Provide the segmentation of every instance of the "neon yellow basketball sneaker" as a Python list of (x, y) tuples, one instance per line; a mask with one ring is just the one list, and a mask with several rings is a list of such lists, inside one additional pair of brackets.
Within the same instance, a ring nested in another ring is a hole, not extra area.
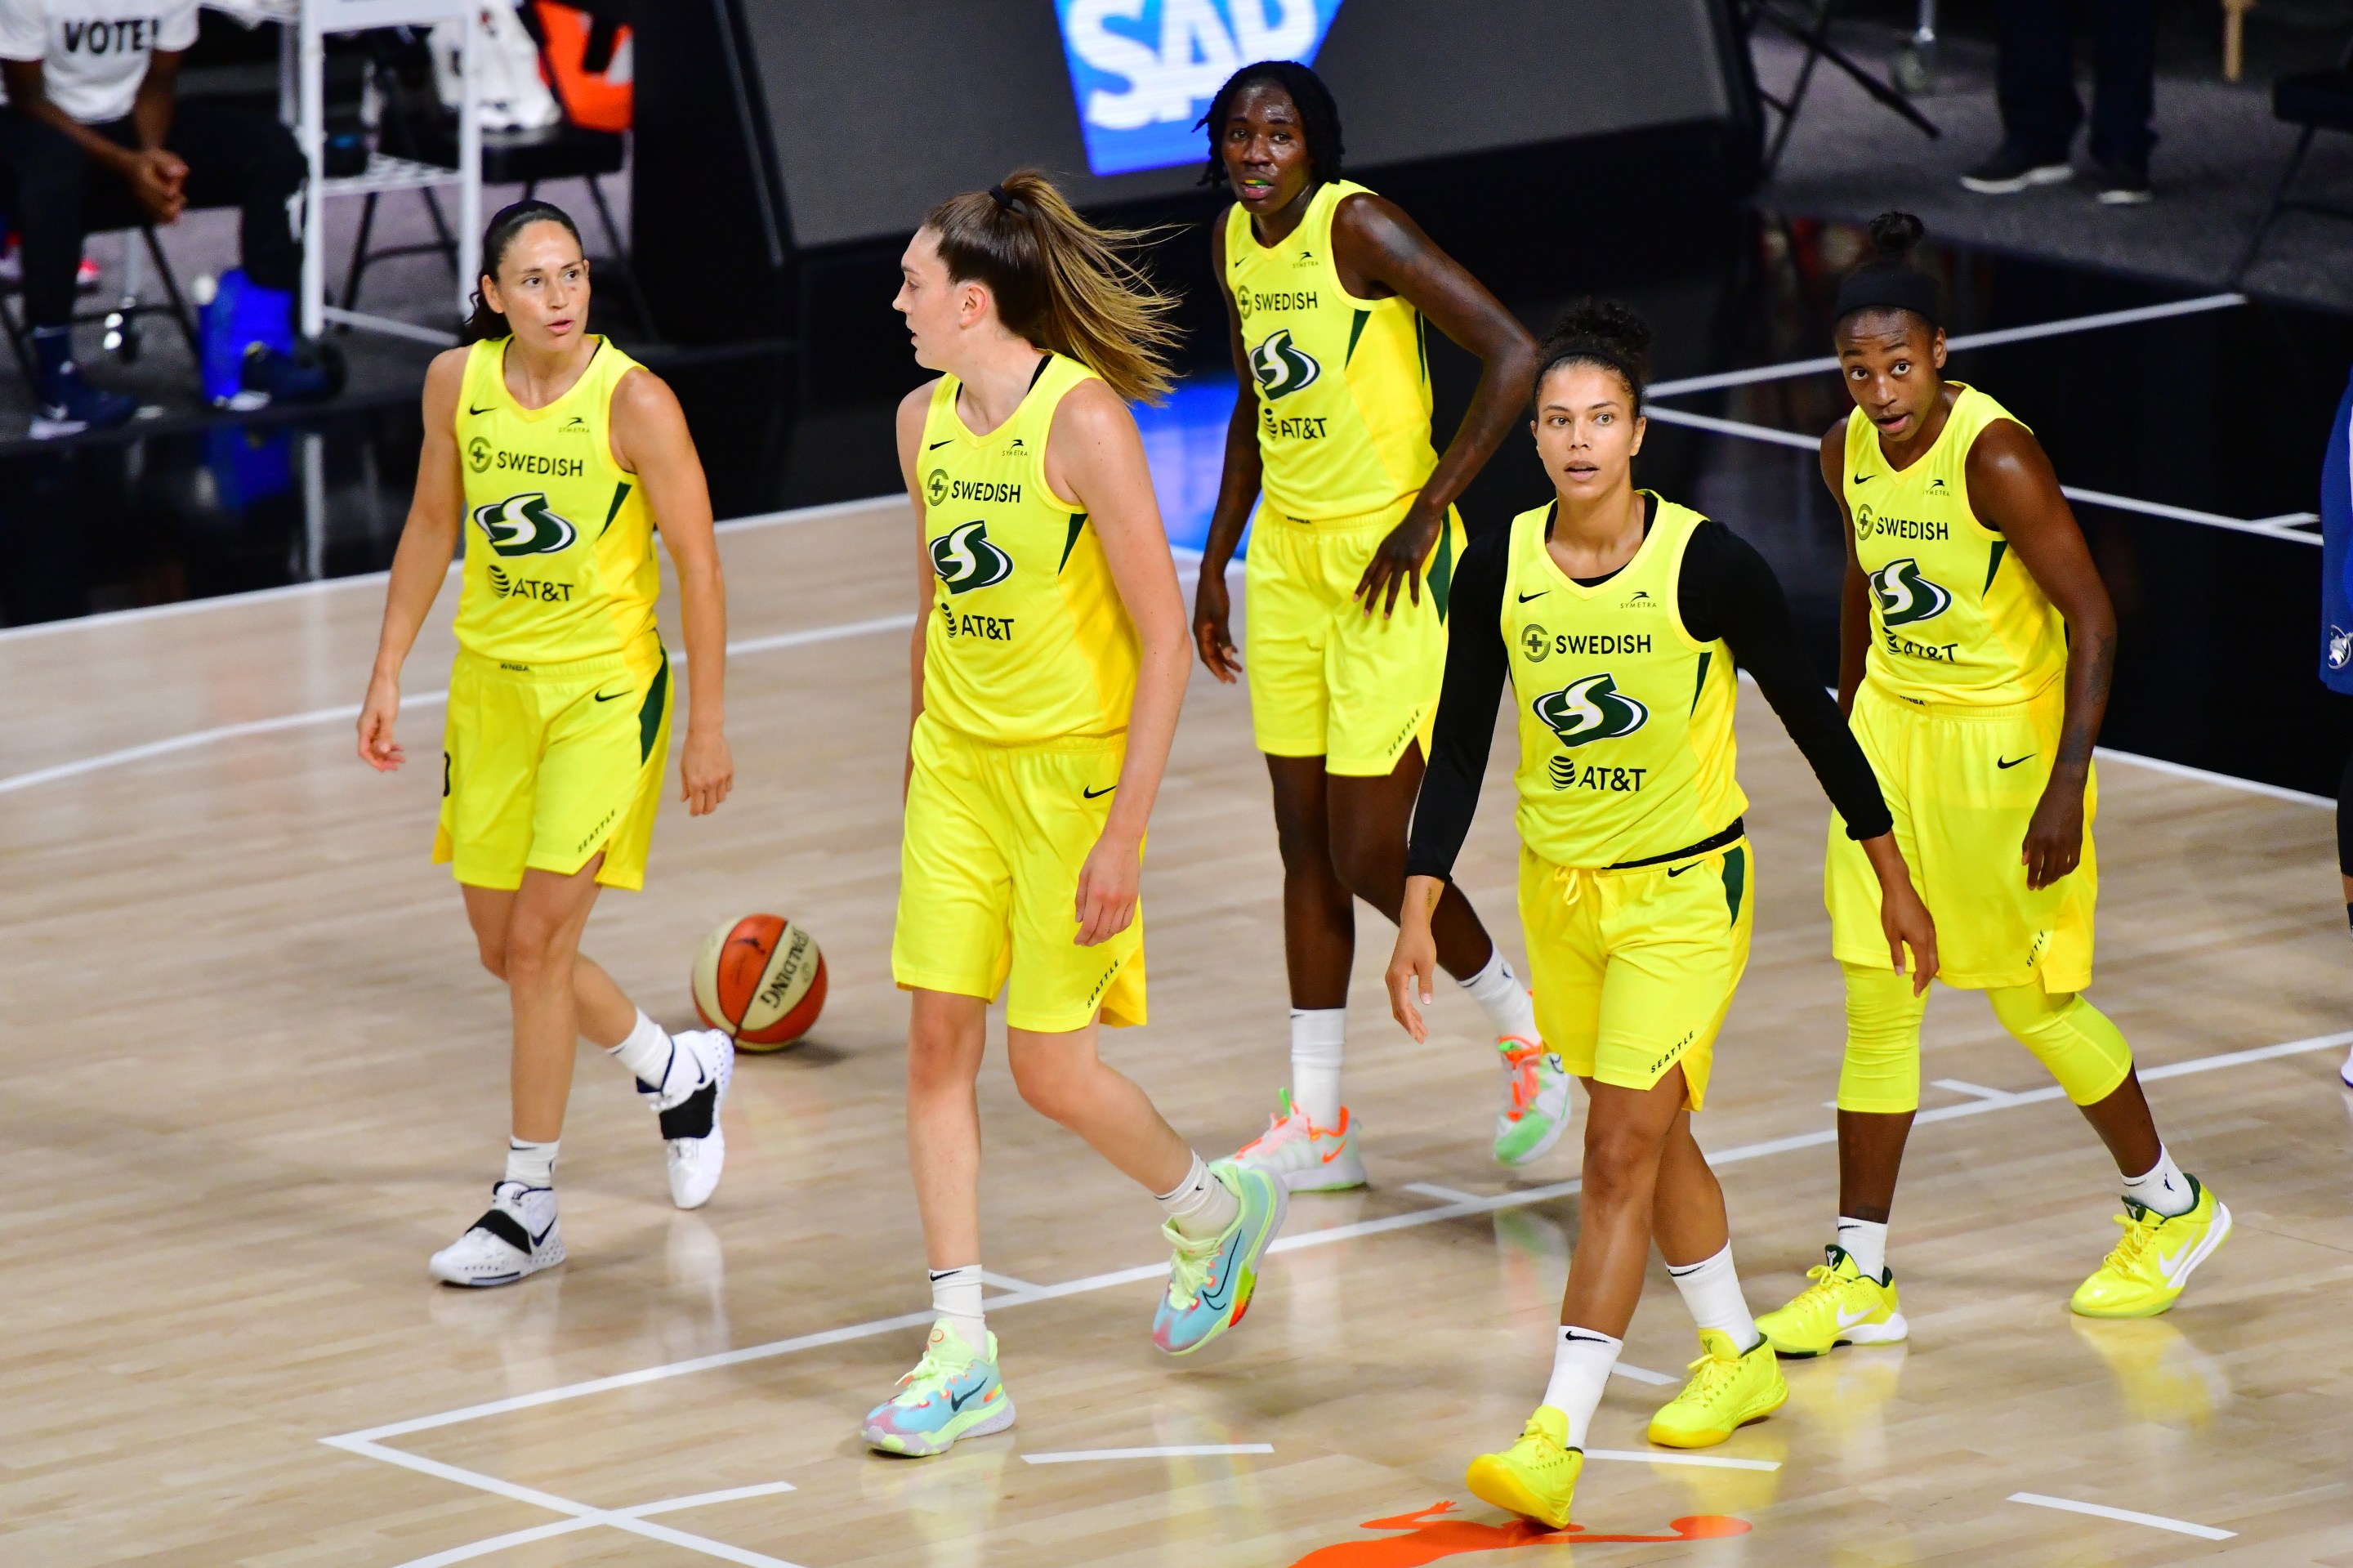
[(1541, 1404), (1526, 1422), (1520, 1438), (1507, 1450), (1478, 1456), (1468, 1467), (1464, 1483), (1482, 1501), (1558, 1530), (1567, 1527), (1571, 1503), (1584, 1459), (1582, 1449), (1567, 1446), (1567, 1420), (1564, 1411)]
[(1852, 1256), (1835, 1244), (1826, 1246), (1826, 1264), (1809, 1269), (1810, 1286), (1784, 1307), (1758, 1317), (1756, 1324), (1780, 1356), (1812, 1358), (1842, 1344), (1879, 1344), (1901, 1341), (1909, 1334), (1891, 1271), (1883, 1281), (1863, 1277)]
[(1701, 1330), (1703, 1354), (1687, 1367), (1694, 1374), (1681, 1393), (1654, 1414), (1647, 1434), (1651, 1443), (1679, 1448), (1699, 1448), (1721, 1444), (1742, 1425), (1771, 1414), (1789, 1397), (1771, 1341), (1764, 1338), (1744, 1354), (1721, 1330)]
[(2192, 1176), (2189, 1178), (2196, 1202), (2186, 1213), (2169, 1218), (2126, 1199), (2126, 1213), (2113, 1216), (2124, 1228), (2123, 1238), (2097, 1269), (2073, 1292), (2070, 1308), (2079, 1315), (2098, 1318), (2144, 1318), (2164, 1313), (2177, 1301), (2190, 1274), (2225, 1241), (2233, 1224), (2230, 1211)]

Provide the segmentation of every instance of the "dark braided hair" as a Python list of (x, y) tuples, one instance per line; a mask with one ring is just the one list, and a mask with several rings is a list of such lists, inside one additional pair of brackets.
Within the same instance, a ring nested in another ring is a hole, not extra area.
[(1217, 188), (1229, 183), (1219, 148), (1233, 103), (1243, 88), (1261, 82), (1280, 86), (1290, 98), (1301, 116), (1312, 176), (1318, 185), (1341, 179), (1344, 147), (1339, 112), (1331, 91), (1317, 73), (1305, 64), (1286, 60), (1266, 60), (1241, 67), (1220, 87), (1195, 130), (1208, 128), (1208, 161), (1198, 184)]
[(1632, 308), (1619, 301), (1587, 297), (1573, 302), (1556, 317), (1540, 349), (1540, 367), (1534, 384), (1539, 393), (1546, 377), (1563, 365), (1596, 364), (1615, 372), (1628, 387), (1635, 412), (1640, 413), (1650, 372), (1650, 356), (1653, 334), (1649, 323)]

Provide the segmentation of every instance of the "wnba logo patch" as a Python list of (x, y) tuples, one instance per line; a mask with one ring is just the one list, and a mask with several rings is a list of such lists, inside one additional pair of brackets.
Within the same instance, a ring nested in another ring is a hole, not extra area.
[(1015, 567), (1010, 556), (987, 539), (984, 523), (976, 522), (958, 526), (933, 540), (928, 549), (935, 572), (954, 595), (998, 584), (1010, 577)]
[(1930, 620), (1942, 613), (1951, 604), (1951, 592), (1921, 576), (1915, 558), (1901, 557), (1868, 576), (1884, 625), (1891, 628)]
[(1562, 746), (1571, 748), (1599, 740), (1620, 737), (1639, 730), (1647, 721), (1650, 712), (1644, 705), (1616, 688), (1612, 676), (1606, 673), (1577, 680), (1563, 689), (1540, 696), (1530, 705), (1535, 716), (1552, 730)]
[(1250, 366), (1261, 393), (1268, 398), (1278, 398), (1306, 387), (1320, 378), (1321, 367), (1316, 360), (1294, 344), (1289, 329), (1282, 329), (1269, 335), (1250, 355)]
[(578, 534), (574, 524), (550, 509), (544, 493), (526, 493), (477, 508), (472, 516), (493, 550), (502, 557), (559, 552), (573, 544)]

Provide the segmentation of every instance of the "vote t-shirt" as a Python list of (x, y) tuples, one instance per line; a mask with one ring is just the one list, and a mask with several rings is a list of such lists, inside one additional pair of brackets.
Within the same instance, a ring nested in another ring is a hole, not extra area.
[(111, 122), (130, 115), (153, 51), (186, 49), (197, 38), (198, 0), (0, 0), (0, 59), (42, 62), (47, 97), (73, 119), (86, 124)]

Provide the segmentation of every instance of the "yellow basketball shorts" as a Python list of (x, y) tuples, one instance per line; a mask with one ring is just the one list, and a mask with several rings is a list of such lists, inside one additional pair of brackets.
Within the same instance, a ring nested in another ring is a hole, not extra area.
[(672, 699), (670, 665), (658, 639), (649, 637), (628, 652), (572, 662), (528, 665), (459, 652), (452, 672), (444, 739), (443, 798), (433, 856), (436, 863), (450, 863), (459, 883), (495, 889), (517, 889), (527, 868), (572, 876), (601, 851), (600, 885), (640, 889), (666, 767)]
[(1543, 1037), (1572, 1075), (1620, 1087), (1647, 1091), (1679, 1063), (1683, 1068), (1688, 1107), (1701, 1109), (1712, 1068), (1713, 1046), (1748, 957), (1753, 922), (1752, 856), (1746, 839), (1715, 851), (1652, 866), (1599, 871), (1559, 866), (1522, 847), (1518, 895), (1537, 1020)]
[(1412, 504), (1409, 495), (1379, 512), (1316, 522), (1291, 519), (1261, 504), (1254, 522), (1246, 566), (1244, 661), (1258, 748), (1278, 757), (1323, 757), (1331, 774), (1370, 777), (1387, 776), (1417, 739), (1426, 759), (1444, 673), (1447, 605), (1453, 567), (1467, 543), (1459, 514), (1450, 507), (1446, 525), (1424, 564), (1419, 605), (1403, 587), (1392, 615), (1368, 614), (1354, 594), (1375, 551)]
[(1124, 757), (1124, 735), (1008, 747), (979, 741), (924, 716), (914, 726), (902, 860), (902, 885), (892, 946), (892, 976), (901, 989), (923, 989), (992, 1000), (1004, 990), (1009, 1026), (1044, 1033), (1083, 1029), (1100, 1011), (1108, 1026), (1142, 1024), (1147, 1020), (1142, 907), (1125, 929), (1092, 948), (1076, 943), (1078, 877), (1105, 823)]
[[(1941, 979), (1957, 988), (1987, 990), (2036, 983), (2052, 995), (2081, 991), (2092, 979), (2097, 873), (2092, 830), (2097, 801), (2096, 774), (2085, 785), (2084, 851), (2077, 869), (2042, 891), (2029, 890), (2021, 855), (2028, 826), (2048, 780), (2063, 719), (2063, 690), (2056, 683), (2028, 703), (1989, 708), (1918, 704), (1884, 694), (1866, 681), (1857, 694), (1850, 726), (1879, 779), (1899, 846), (1936, 926)], [(1823, 880), (1836, 959), (1884, 969), (1890, 959), (1879, 922), (1880, 889), (1867, 858), (1833, 812)]]

